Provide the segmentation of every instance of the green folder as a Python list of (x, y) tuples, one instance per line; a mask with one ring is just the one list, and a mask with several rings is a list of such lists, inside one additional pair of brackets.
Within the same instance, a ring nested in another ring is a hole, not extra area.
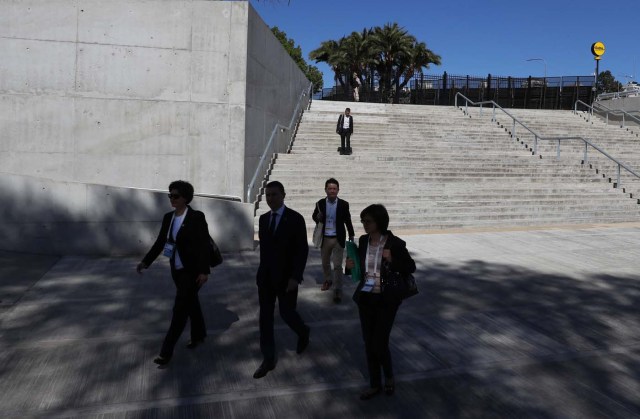
[(355, 282), (360, 282), (362, 273), (361, 272), (360, 262), (357, 245), (354, 242), (348, 241), (346, 243), (347, 257), (353, 260), (355, 264), (354, 268), (350, 270), (352, 280)]

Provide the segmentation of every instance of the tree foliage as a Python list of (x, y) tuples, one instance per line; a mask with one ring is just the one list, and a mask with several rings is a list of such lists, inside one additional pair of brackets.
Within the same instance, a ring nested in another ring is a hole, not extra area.
[(597, 79), (598, 85), (598, 92), (616, 92), (621, 90), (622, 85), (619, 81), (618, 82), (608, 69), (607, 71), (600, 72)]
[(318, 48), (310, 52), (309, 58), (317, 62), (326, 62), (334, 72), (336, 82), (348, 91), (356, 75), (372, 90), (376, 79), (383, 98), (392, 98), (394, 103), (398, 102), (401, 89), (406, 85), (414, 74), (420, 74), (432, 64), (441, 65), (441, 57), (428, 49), (425, 43), (419, 41), (396, 23), (388, 23), (382, 27), (366, 28), (359, 32), (354, 32), (338, 40), (329, 40), (322, 42)]
[(293, 39), (287, 37), (287, 34), (276, 26), (270, 29), (272, 32), (281, 43), (288, 53), (305, 75), (313, 84), (313, 89), (314, 93), (322, 90), (323, 86), (323, 75), (317, 67), (308, 64), (303, 57), (300, 46), (296, 45)]

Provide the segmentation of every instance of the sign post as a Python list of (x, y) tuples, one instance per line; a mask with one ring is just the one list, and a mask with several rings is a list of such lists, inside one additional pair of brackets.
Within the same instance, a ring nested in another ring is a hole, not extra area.
[(599, 67), (599, 63), (602, 57), (605, 52), (605, 45), (601, 42), (594, 42), (591, 47), (591, 51), (594, 57), (596, 64), (594, 84), (592, 91), (594, 92), (594, 96), (593, 101), (596, 99), (598, 90), (597, 91), (598, 83)]

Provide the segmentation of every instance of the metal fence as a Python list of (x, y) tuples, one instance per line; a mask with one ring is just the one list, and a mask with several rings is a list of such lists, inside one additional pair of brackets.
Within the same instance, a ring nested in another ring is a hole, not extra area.
[[(360, 87), (360, 101), (376, 103), (395, 103), (430, 105), (454, 105), (455, 95), (459, 92), (474, 101), (492, 100), (505, 108), (552, 109), (572, 109), (577, 99), (591, 104), (594, 98), (594, 76), (530, 77), (506, 77), (489, 75), (485, 77), (448, 75), (445, 71), (442, 75), (415, 74), (397, 94), (394, 89), (383, 96), (376, 79)], [(315, 96), (319, 99), (342, 101), (353, 101), (353, 91), (338, 84), (332, 88), (324, 89)]]

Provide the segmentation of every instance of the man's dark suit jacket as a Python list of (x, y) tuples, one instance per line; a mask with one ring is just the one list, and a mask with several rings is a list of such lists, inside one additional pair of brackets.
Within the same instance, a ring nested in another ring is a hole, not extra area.
[(271, 286), (277, 289), (286, 289), (288, 280), (292, 278), (301, 283), (303, 279), (303, 274), (306, 264), (308, 253), (307, 233), (304, 219), (298, 212), (286, 207), (273, 237), (269, 232), (269, 226), (271, 218), (271, 211), (260, 216), (259, 221), (260, 263), (256, 277), (258, 286)]
[[(183, 265), (186, 270), (195, 274), (210, 274), (208, 247), (209, 237), (208, 226), (204, 215), (201, 211), (197, 211), (188, 206), (186, 215), (175, 239), (176, 248), (178, 252)], [(164, 216), (159, 234), (154, 244), (142, 261), (145, 265), (150, 266), (162, 251), (167, 240), (167, 236), (174, 211), (164, 214)]]
[[(348, 202), (338, 198), (338, 201), (336, 211), (336, 237), (341, 247), (345, 247), (346, 238), (345, 223), (349, 233), (349, 237), (353, 237), (355, 233), (352, 223)], [(325, 232), (324, 229), (326, 226), (326, 217), (327, 213), (326, 208), (326, 197), (318, 201), (314, 210), (312, 217), (316, 223), (321, 222), (323, 223), (323, 237)], [(321, 220), (318, 216), (320, 211), (324, 216)]]
[[(340, 133), (343, 128), (344, 113), (343, 115), (342, 113), (339, 117), (337, 124), (336, 133)], [(349, 134), (353, 133), (353, 119), (352, 115), (349, 115), (349, 128), (346, 132), (350, 133)]]

